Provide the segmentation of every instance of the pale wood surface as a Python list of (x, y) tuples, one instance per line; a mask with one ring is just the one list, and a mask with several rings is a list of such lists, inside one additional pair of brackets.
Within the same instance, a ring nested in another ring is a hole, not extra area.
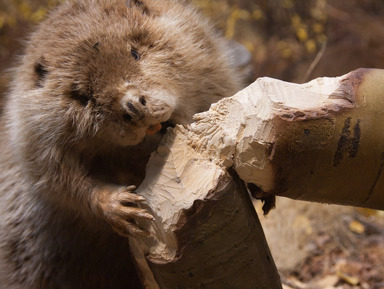
[[(130, 240), (131, 246), (144, 277), (147, 288), (190, 288), (194, 284), (200, 284), (206, 288), (234, 288), (230, 281), (239, 276), (246, 281), (239, 288), (252, 288), (256, 284), (261, 288), (281, 288), (276, 270), (267, 247), (262, 230), (241, 180), (255, 184), (265, 192), (303, 200), (369, 207), (384, 209), (384, 180), (382, 174), (384, 163), (384, 98), (384, 71), (360, 69), (341, 77), (333, 78), (321, 78), (299, 85), (268, 78), (261, 78), (244, 90), (211, 106), (210, 110), (195, 116), (195, 122), (186, 127), (178, 126), (167, 134), (163, 142), (152, 156), (147, 168), (147, 177), (137, 192), (149, 200), (146, 206), (155, 216), (156, 222), (139, 224), (151, 233), (150, 237)], [(259, 269), (268, 279), (254, 277)], [(251, 249), (233, 251), (236, 246)], [(241, 256), (243, 262), (235, 262), (236, 256)], [(205, 277), (204, 272), (208, 272), (215, 277)]]

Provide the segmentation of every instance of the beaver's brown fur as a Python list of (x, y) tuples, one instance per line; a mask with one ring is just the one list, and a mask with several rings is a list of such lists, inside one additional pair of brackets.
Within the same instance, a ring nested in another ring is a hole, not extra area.
[(238, 74), (231, 66), (231, 57), (225, 48), (225, 40), (219, 37), (210, 24), (188, 4), (169, 0), (87, 0), (67, 2), (54, 10), (30, 37), (19, 65), (15, 70), (11, 88), (0, 123), (0, 273), (0, 289), (91, 288), (140, 288), (132, 263), (127, 240), (124, 236), (143, 233), (133, 224), (132, 219), (151, 217), (148, 213), (135, 207), (134, 203), (144, 201), (132, 192), (143, 180), (146, 162), (161, 138), (160, 132), (152, 136), (145, 134), (149, 127), (161, 123), (189, 123), (194, 113), (203, 111), (220, 98), (234, 94), (239, 88)]

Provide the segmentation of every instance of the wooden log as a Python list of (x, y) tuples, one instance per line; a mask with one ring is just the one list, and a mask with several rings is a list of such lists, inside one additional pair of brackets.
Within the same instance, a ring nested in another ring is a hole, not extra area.
[(384, 163), (384, 127), (382, 119), (384, 115), (384, 70), (359, 69), (344, 76), (335, 78), (319, 78), (305, 84), (294, 84), (268, 78), (261, 78), (247, 88), (232, 97), (224, 99), (212, 105), (210, 110), (195, 116), (195, 122), (185, 127), (179, 126), (169, 132), (157, 151), (152, 156), (147, 168), (147, 177), (137, 192), (148, 199), (146, 207), (157, 219), (152, 223), (139, 224), (151, 232), (150, 236), (129, 240), (146, 288), (281, 288), (277, 272), (269, 252), (262, 230), (242, 182), (255, 184), (262, 198), (277, 195), (304, 200), (384, 209), (384, 180), (382, 174)]
[[(384, 128), (382, 124), (384, 119), (384, 70), (360, 69), (343, 76), (335, 78), (320, 78), (303, 85), (290, 84), (269, 79), (262, 80), (256, 85), (260, 88), (256, 93), (260, 97), (258, 106), (269, 107), (246, 117), (246, 132), (238, 143), (235, 156), (235, 167), (241, 178), (246, 181), (255, 184), (264, 192), (302, 200), (357, 206), (384, 210), (384, 178), (382, 173), (384, 164)], [(255, 95), (250, 93), (249, 98), (255, 99)], [(253, 123), (258, 124), (254, 128)]]
[(149, 238), (130, 238), (131, 249), (138, 265), (145, 288), (229, 288), (281, 288), (280, 280), (261, 227), (248, 193), (243, 183), (234, 172), (230, 173), (210, 158), (206, 158), (196, 151), (191, 142), (194, 138), (183, 127), (178, 127), (171, 133), (152, 156), (147, 169), (147, 178), (137, 191), (148, 199), (148, 208), (157, 219), (153, 224), (144, 223), (140, 225), (152, 233)]
[(246, 182), (256, 184), (265, 195), (274, 194), (302, 200), (384, 209), (384, 178), (382, 172), (384, 164), (384, 126), (381, 125), (384, 113), (384, 70), (372, 69), (359, 69), (344, 76), (333, 78), (319, 78), (305, 84), (293, 84), (269, 78), (262, 78), (234, 96), (214, 104), (208, 112), (197, 115), (189, 130), (201, 136), (193, 145), (197, 150), (211, 158), (218, 160), (224, 168), (234, 167), (240, 178)]

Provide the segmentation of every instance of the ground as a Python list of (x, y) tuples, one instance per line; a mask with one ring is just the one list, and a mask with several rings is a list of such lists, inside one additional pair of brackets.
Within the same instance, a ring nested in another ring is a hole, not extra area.
[[(218, 24), (228, 38), (234, 39), (241, 43), (252, 53), (252, 68), (251, 81), (262, 76), (268, 76), (288, 81), (302, 83), (319, 76), (339, 76), (360, 67), (384, 68), (384, 1), (370, 0), (341, 0), (337, 1), (317, 0), (300, 1), (290, 0), (192, 0), (210, 17)], [(276, 210), (272, 211), (266, 218), (261, 217), (265, 232), (285, 287), (313, 289), (345, 288), (384, 289), (384, 212), (361, 209), (305, 203), (279, 198)], [(44, 16), (49, 8), (55, 6), (60, 0), (31, 0), (27, 1), (15, 0), (0, 0), (0, 99), (4, 98), (9, 77), (6, 72), (15, 62), (18, 54), (22, 53), (22, 39)]]

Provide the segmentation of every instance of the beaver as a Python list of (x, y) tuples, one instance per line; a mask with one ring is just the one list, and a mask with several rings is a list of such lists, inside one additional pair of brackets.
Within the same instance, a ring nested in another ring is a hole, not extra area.
[(161, 139), (167, 126), (191, 123), (193, 114), (207, 110), (211, 104), (238, 91), (242, 85), (241, 74), (234, 64), (236, 56), (233, 49), (227, 49), (226, 41), (209, 21), (187, 2), (171, 0), (73, 0), (62, 4), (51, 12), (47, 17), (27, 39), (25, 50), (13, 72), (13, 78), (0, 121), (0, 146), (2, 150), (0, 157), (0, 288), (41, 289), (50, 288), (114, 288), (141, 288), (130, 253), (127, 236), (146, 233), (134, 223), (138, 218), (152, 219), (151, 215), (136, 204), (146, 201), (134, 192), (145, 176), (145, 165)]

